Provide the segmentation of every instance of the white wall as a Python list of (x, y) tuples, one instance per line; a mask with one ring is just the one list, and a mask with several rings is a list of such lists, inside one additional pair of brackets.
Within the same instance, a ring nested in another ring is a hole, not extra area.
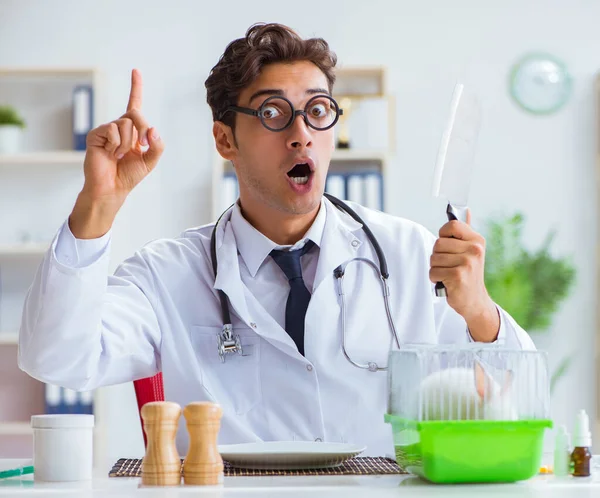
[[(389, 67), (390, 87), (397, 97), (397, 151), (386, 186), (388, 196), (393, 195), (392, 212), (419, 221), (435, 232), (444, 221), (444, 205), (429, 198), (431, 174), (454, 82), (460, 78), (478, 92), (484, 103), (485, 121), (481, 134), (471, 204), (476, 229), (488, 215), (521, 210), (527, 215), (526, 241), (536, 247), (550, 228), (557, 227), (556, 253), (572, 253), (579, 273), (575, 292), (557, 313), (551, 333), (535, 338), (540, 347), (549, 348), (552, 365), (567, 350), (580, 353), (571, 375), (557, 389), (553, 405), (556, 422), (571, 424), (576, 410), (582, 407), (595, 417), (594, 341), (596, 300), (595, 275), (596, 214), (595, 137), (593, 82), (600, 65), (600, 3), (589, 0), (502, 1), (438, 0), (305, 1), (290, 3), (267, 0), (221, 2), (173, 1), (169, 7), (162, 1), (66, 1), (0, 0), (0, 65), (95, 65), (105, 71), (107, 99), (103, 114), (111, 120), (124, 112), (129, 89), (129, 69), (139, 67), (145, 78), (145, 114), (162, 133), (168, 147), (158, 169), (132, 194), (115, 227), (114, 265), (151, 238), (174, 235), (187, 226), (209, 222), (211, 161), (210, 114), (205, 101), (204, 80), (229, 41), (242, 35), (250, 24), (257, 21), (279, 21), (290, 25), (306, 36), (321, 35), (329, 41), (343, 64), (384, 64)], [(559, 114), (546, 118), (532, 117), (518, 110), (507, 97), (507, 74), (513, 61), (529, 50), (551, 51), (567, 63), (575, 80), (574, 97)], [(140, 451), (141, 437), (127, 425), (137, 423), (130, 386), (109, 389), (115, 423), (107, 442), (112, 455), (123, 456)], [(117, 428), (117, 416), (126, 398), (129, 421)]]

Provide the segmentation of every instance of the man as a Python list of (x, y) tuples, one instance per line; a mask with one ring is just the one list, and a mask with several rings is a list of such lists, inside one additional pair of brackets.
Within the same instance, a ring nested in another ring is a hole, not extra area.
[[(365, 444), (369, 455), (393, 454), (391, 431), (383, 422), (387, 392), (385, 365), (395, 332), (400, 343), (438, 343), (499, 342), (511, 348), (533, 348), (530, 337), (490, 299), (484, 284), (484, 239), (463, 222), (446, 223), (437, 238), (415, 223), (351, 204), (380, 244), (389, 268), (389, 304), (396, 332), (389, 322), (378, 272), (354, 258), (366, 258), (379, 268), (380, 261), (362, 225), (322, 196), (334, 142), (333, 127), (340, 113), (331, 97), (336, 57), (322, 39), (303, 40), (285, 25), (269, 24), (250, 27), (245, 37), (230, 44), (206, 81), (207, 99), (213, 113), (215, 145), (222, 157), (233, 162), (240, 186), (239, 201), (218, 223), (188, 230), (177, 239), (151, 242), (126, 261), (107, 279), (111, 225), (130, 191), (156, 167), (164, 148), (163, 140), (142, 114), (142, 76), (134, 70), (127, 112), (120, 118), (89, 132), (84, 166), (85, 183), (67, 222), (63, 225), (41, 265), (26, 299), (20, 336), (19, 365), (25, 372), (43, 381), (81, 390), (142, 378), (163, 371), (166, 398), (182, 405), (199, 400), (217, 401), (224, 409), (219, 443), (282, 440), (316, 440)], [(225, 320), (219, 297), (232, 317), (231, 353), (218, 346)], [(349, 261), (344, 278), (345, 308), (342, 315), (334, 269)], [(181, 455), (187, 451), (187, 432), (181, 426), (176, 440)], [(434, 296), (433, 282), (444, 282), (448, 300)], [(214, 229), (217, 278), (210, 255)]]

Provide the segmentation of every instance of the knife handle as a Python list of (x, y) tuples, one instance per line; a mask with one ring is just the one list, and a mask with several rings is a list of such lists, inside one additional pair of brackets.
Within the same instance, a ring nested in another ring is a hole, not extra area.
[[(466, 218), (467, 207), (456, 207), (449, 204), (447, 206), (446, 213), (449, 221), (456, 220), (464, 221), (460, 218)], [(447, 297), (447, 290), (442, 282), (437, 282), (435, 285), (435, 293), (437, 297)]]

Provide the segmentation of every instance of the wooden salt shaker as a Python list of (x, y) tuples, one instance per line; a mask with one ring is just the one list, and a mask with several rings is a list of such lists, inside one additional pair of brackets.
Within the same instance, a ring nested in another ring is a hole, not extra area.
[(142, 462), (142, 484), (150, 486), (178, 486), (181, 482), (181, 460), (176, 447), (175, 438), (181, 413), (181, 406), (175, 402), (149, 402), (142, 406), (141, 413), (147, 438), (146, 454)]
[(189, 449), (183, 464), (183, 471), (184, 485), (218, 485), (223, 483), (223, 462), (217, 447), (217, 438), (220, 427), (220, 420), (223, 412), (219, 405), (208, 402), (193, 402), (184, 407), (183, 414), (186, 420), (189, 434)]

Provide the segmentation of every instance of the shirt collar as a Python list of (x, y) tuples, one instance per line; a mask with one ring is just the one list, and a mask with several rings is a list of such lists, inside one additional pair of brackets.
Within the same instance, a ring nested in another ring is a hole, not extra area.
[(308, 240), (312, 240), (318, 247), (320, 247), (326, 220), (326, 210), (323, 199), (321, 203), (317, 216), (305, 235), (299, 241), (292, 245), (278, 245), (263, 234), (250, 224), (243, 216), (238, 202), (236, 202), (232, 210), (231, 219), (232, 228), (236, 243), (238, 252), (241, 256), (252, 277), (254, 277), (262, 264), (273, 249), (287, 249), (294, 250), (302, 248)]

